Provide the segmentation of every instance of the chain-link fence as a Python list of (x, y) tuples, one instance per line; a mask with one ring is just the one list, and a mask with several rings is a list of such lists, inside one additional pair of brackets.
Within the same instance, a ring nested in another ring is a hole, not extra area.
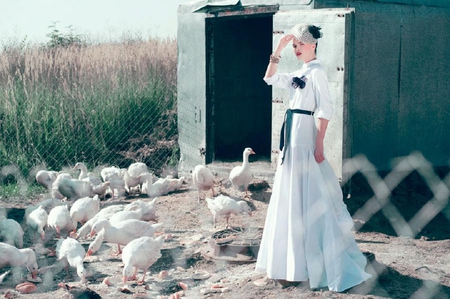
[(91, 170), (98, 166), (112, 165), (124, 168), (136, 161), (143, 162), (156, 174), (160, 174), (164, 169), (176, 165), (179, 158), (177, 141), (176, 90), (176, 39), (156, 40), (84, 46), (76, 45), (52, 48), (38, 47), (22, 49), (16, 47), (4, 49), (0, 56), (0, 165), (15, 165), (26, 175), (40, 169), (59, 170), (83, 161)]
[[(360, 230), (363, 224), (368, 222), (375, 214), (381, 212), (392, 228), (395, 235), (415, 238), (422, 230), (428, 224), (441, 212), (450, 222), (450, 211), (448, 207), (450, 192), (450, 174), (448, 167), (434, 167), (421, 153), (416, 152), (398, 160), (391, 171), (387, 173), (382, 177), (382, 173), (375, 168), (365, 156), (357, 156), (347, 161), (344, 165), (344, 171), (351, 181), (358, 181), (360, 189), (363, 181), (366, 186), (356, 192), (372, 195), (361, 206), (358, 210), (353, 212), (353, 217), (359, 221), (355, 229)], [(400, 210), (401, 206), (420, 207), (416, 214), (405, 215), (405, 210)], [(354, 182), (350, 182), (349, 189), (351, 195)]]

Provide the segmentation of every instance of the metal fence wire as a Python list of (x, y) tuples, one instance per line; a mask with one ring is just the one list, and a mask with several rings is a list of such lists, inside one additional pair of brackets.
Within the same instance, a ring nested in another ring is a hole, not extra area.
[[(74, 166), (76, 162), (84, 162), (90, 170), (111, 165), (123, 168), (136, 161), (143, 162), (158, 176), (162, 176), (173, 167), (175, 170), (179, 159), (176, 106), (176, 40), (158, 40), (154, 41), (85, 47), (69, 47), (50, 49), (7, 49), (0, 57), (0, 184), (16, 183), (24, 195), (38, 169), (58, 170)], [(450, 195), (450, 167), (436, 168), (419, 152), (395, 160), (392, 170), (383, 175), (365, 156), (360, 155), (346, 161), (343, 167), (343, 177), (348, 179), (342, 183), (351, 190), (346, 202), (355, 221), (355, 231), (363, 231), (369, 223), (383, 216), (384, 225), (394, 235), (415, 239), (425, 234), (425, 227), (440, 217), (450, 223), (450, 209), (448, 203)], [(426, 281), (411, 297), (418, 298), (430, 298), (441, 293), (441, 284)], [(367, 197), (356, 203), (349, 204), (357, 192)], [(416, 211), (402, 209), (407, 205), (417, 207)]]
[(179, 158), (177, 141), (176, 88), (176, 39), (162, 40), (153, 40), (84, 46), (73, 46), (50, 48), (35, 47), (27, 49), (5, 48), (0, 57), (0, 165), (16, 165), (25, 174), (35, 171), (35, 167), (58, 171), (79, 162), (84, 162), (90, 170), (100, 166), (126, 167), (134, 162), (143, 162), (158, 176), (166, 169), (176, 165)]

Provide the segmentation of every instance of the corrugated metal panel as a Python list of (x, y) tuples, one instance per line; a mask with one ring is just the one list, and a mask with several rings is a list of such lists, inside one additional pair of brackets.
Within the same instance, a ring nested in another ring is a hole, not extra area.
[[(334, 106), (334, 113), (332, 121), (329, 124), (325, 141), (325, 150), (327, 158), (339, 178), (342, 178), (342, 166), (344, 157), (348, 154), (344, 152), (346, 139), (344, 127), (346, 118), (347, 93), (346, 88), (348, 72), (347, 58), (349, 47), (351, 47), (351, 32), (353, 17), (354, 10), (332, 9), (323, 9), (319, 10), (304, 10), (281, 12), (274, 15), (274, 49), (278, 43), (279, 38), (290, 30), (296, 23), (310, 23), (321, 27), (324, 36), (319, 42), (317, 55), (326, 69), (329, 82), (329, 86)], [(279, 131), (285, 110), (288, 106), (289, 94), (284, 90), (273, 88), (273, 95), (274, 102), (273, 107), (273, 125), (272, 148), (273, 154), (272, 158), (276, 159), (277, 155), (276, 151), (279, 143)], [(283, 57), (279, 65), (279, 72), (289, 72), (294, 70), (297, 64), (299, 69), (301, 66), (293, 54), (289, 53), (289, 49), (285, 49), (282, 55)], [(283, 105), (277, 102), (283, 100)]]
[(179, 143), (181, 154), (180, 171), (191, 171), (196, 164), (204, 164), (205, 158), (201, 149), (206, 147), (206, 65), (205, 34), (205, 19), (204, 14), (184, 13), (178, 13), (178, 31), (177, 35), (178, 49), (178, 60), (177, 73), (178, 113)]

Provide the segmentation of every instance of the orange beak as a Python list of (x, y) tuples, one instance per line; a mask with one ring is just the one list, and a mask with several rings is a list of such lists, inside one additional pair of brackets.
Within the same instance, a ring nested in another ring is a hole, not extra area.
[(31, 271), (31, 275), (33, 279), (36, 279), (37, 275), (37, 271), (33, 271), (32, 273)]
[(91, 249), (89, 249), (86, 254), (86, 256), (91, 256), (93, 253)]
[(90, 234), (90, 237), (93, 237), (95, 235), (95, 231), (92, 230)]

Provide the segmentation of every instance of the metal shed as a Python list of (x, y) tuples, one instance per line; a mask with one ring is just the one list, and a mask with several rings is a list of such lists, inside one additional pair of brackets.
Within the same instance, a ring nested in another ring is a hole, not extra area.
[[(224, 1), (198, 1), (180, 5), (178, 11), (178, 122), (181, 157), (179, 171), (188, 173), (198, 164), (206, 164), (220, 174), (226, 174), (234, 166), (242, 163), (242, 152), (245, 147), (252, 147), (257, 155), (251, 160), (255, 176), (271, 180), (278, 156), (279, 132), (288, 103), (288, 92), (265, 85), (263, 78), (270, 54), (281, 36), (297, 23), (310, 23), (320, 26), (324, 35), (318, 45), (318, 57), (326, 68), (334, 105), (334, 113), (325, 138), (326, 156), (339, 178), (343, 177), (342, 166), (345, 160), (359, 154), (364, 154), (380, 170), (390, 170), (393, 159), (419, 150), (435, 167), (449, 164), (450, 140), (446, 128), (450, 127), (450, 58), (450, 2), (445, 0), (366, 0), (354, 1), (320, 0), (277, 0), (244, 1), (228, 0)], [(279, 71), (291, 71), (301, 66), (286, 48), (279, 66)]]

